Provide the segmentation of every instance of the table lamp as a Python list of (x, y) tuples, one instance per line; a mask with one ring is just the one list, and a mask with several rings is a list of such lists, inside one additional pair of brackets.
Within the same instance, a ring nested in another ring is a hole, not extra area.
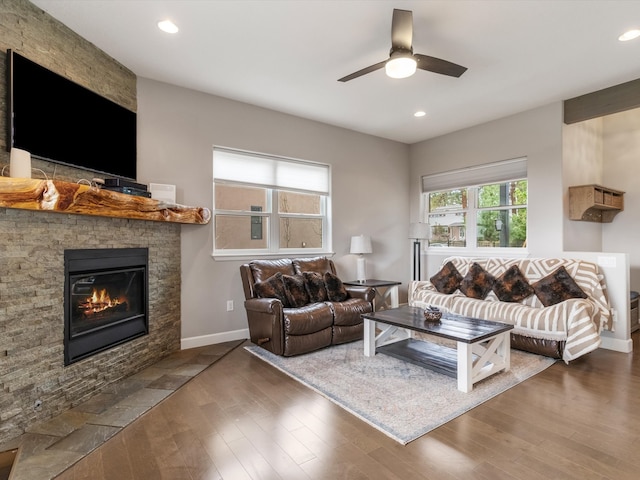
[(363, 283), (366, 281), (366, 270), (365, 259), (363, 255), (372, 253), (371, 238), (368, 236), (360, 235), (358, 236), (352, 236), (351, 239), (350, 254), (358, 254), (357, 263), (357, 281)]

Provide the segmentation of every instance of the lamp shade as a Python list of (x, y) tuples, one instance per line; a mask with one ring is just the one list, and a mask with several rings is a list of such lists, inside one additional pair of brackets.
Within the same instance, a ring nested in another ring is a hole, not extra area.
[(430, 225), (426, 223), (411, 223), (409, 231), (409, 239), (429, 239), (431, 235)]
[(352, 236), (351, 239), (350, 254), (368, 254), (372, 252), (371, 238), (368, 236), (360, 235), (358, 236)]

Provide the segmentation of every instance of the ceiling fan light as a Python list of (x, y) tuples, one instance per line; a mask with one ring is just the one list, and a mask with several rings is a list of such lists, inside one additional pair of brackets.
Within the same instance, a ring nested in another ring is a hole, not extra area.
[(413, 57), (407, 56), (402, 56), (388, 60), (385, 65), (385, 71), (387, 75), (392, 78), (406, 78), (414, 74), (416, 70), (417, 63)]

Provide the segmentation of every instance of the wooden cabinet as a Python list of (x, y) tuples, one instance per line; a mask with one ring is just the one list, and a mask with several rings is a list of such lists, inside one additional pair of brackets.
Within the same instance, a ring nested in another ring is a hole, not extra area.
[(606, 223), (610, 223), (616, 215), (624, 209), (624, 192), (596, 185), (569, 186), (569, 218), (572, 220), (577, 220)]

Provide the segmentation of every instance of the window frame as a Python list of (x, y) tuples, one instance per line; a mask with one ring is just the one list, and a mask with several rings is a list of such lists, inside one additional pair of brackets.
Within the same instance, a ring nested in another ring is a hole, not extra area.
[[(240, 155), (244, 154), (258, 159), (263, 158), (271, 163), (279, 161), (298, 164), (303, 166), (320, 167), (326, 168), (328, 188), (326, 194), (311, 190), (305, 190), (303, 182), (300, 183), (301, 188), (278, 188), (277, 186), (219, 179), (215, 179), (215, 168), (214, 166), (212, 223), (213, 233), (213, 247), (212, 256), (217, 260), (233, 260), (238, 259), (245, 260), (259, 258), (280, 258), (325, 255), (332, 255), (331, 186), (331, 166), (326, 164), (238, 150), (219, 147), (214, 147), (214, 164), (216, 149)], [(217, 216), (261, 217), (266, 219), (266, 230), (265, 234), (267, 241), (266, 248), (248, 249), (219, 249), (216, 245), (216, 220)], [(281, 247), (280, 242), (280, 221), (285, 218), (304, 219), (322, 219), (322, 248), (294, 247)], [(233, 185), (241, 187), (261, 188), (265, 189), (266, 199), (265, 211), (216, 209), (216, 185)], [(320, 214), (279, 212), (279, 196), (281, 192), (288, 192), (318, 195), (320, 199)]]
[[(467, 189), (467, 208), (448, 209), (446, 213), (466, 213), (464, 234), (466, 246), (431, 246), (429, 241), (424, 242), (427, 253), (445, 253), (449, 255), (474, 253), (482, 256), (493, 255), (500, 252), (511, 256), (528, 252), (526, 244), (522, 247), (478, 247), (478, 221), (479, 213), (485, 211), (498, 211), (524, 208), (528, 211), (529, 207), (528, 196), (528, 178), (524, 176), (519, 178), (492, 180), (483, 179), (483, 183), (428, 191), (422, 192), (422, 211), (421, 215), (425, 223), (429, 223), (431, 213), (429, 194), (458, 189)], [(492, 207), (479, 207), (479, 194), (480, 188), (485, 186), (520, 181), (527, 181), (527, 203), (522, 205), (503, 205)], [(527, 232), (529, 227), (527, 214)]]

